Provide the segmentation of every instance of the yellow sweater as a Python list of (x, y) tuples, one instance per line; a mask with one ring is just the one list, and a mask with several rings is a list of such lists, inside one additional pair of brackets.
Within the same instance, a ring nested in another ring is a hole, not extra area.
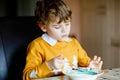
[(89, 62), (90, 62), (90, 58), (87, 55), (87, 54), (76, 39), (75, 38), (71, 38), (71, 41), (69, 42), (61, 42), (59, 41), (53, 46), (50, 45), (40, 37), (38, 37), (38, 38), (34, 40), (28, 45), (27, 52), (26, 63), (23, 73), (23, 80), (33, 80), (31, 79), (30, 79), (30, 75), (31, 71), (35, 70), (36, 72), (36, 76), (39, 78), (47, 77), (52, 76), (55, 74), (52, 72), (51, 71), (46, 64), (46, 60), (47, 61), (61, 54), (63, 54), (64, 57), (68, 59), (70, 63), (73, 63), (73, 56), (76, 56), (78, 61), (78, 66), (88, 66)]

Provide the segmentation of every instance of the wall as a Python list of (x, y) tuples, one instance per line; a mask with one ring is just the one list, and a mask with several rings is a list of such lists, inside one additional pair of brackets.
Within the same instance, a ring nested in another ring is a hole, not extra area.
[(120, 18), (120, 5), (120, 1), (118, 0), (85, 0), (80, 0), (81, 18), (80, 22), (81, 24), (81, 40), (84, 47), (86, 49), (88, 53), (91, 57), (95, 55), (101, 56), (104, 63), (103, 68), (110, 68), (119, 67), (120, 65), (120, 32), (120, 22), (119, 24)]
[(80, 7), (79, 3), (80, 5), (80, 0), (74, 0), (76, 1), (72, 0), (64, 0), (68, 5), (72, 11), (72, 25), (71, 34), (76, 36), (76, 37), (79, 41), (80, 42), (81, 41), (80, 34), (81, 36), (80, 25), (80, 21), (81, 23), (80, 18)]

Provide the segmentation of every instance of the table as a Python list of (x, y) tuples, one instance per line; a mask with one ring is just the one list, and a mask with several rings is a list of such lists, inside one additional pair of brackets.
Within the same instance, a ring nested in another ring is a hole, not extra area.
[[(112, 69), (107, 69), (103, 70), (104, 72), (104, 74), (98, 77), (96, 80), (120, 80), (120, 68), (114, 68)], [(63, 75), (61, 76), (56, 76), (47, 78), (35, 79), (33, 80), (72, 80), (67, 76)]]

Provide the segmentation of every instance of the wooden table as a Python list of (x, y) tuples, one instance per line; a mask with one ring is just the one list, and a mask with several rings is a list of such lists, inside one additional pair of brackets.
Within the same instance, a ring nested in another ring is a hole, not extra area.
[[(120, 80), (120, 68), (115, 68), (113, 69), (109, 69), (103, 70), (104, 72), (104, 74), (98, 77), (96, 80)], [(33, 80), (72, 80), (67, 76), (63, 75), (61, 76), (56, 76), (47, 78), (35, 79)]]

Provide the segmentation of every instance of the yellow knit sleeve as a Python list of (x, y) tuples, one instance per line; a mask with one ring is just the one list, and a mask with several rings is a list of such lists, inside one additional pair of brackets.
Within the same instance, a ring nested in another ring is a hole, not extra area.
[(78, 55), (78, 62), (79, 66), (81, 66), (85, 67), (89, 65), (91, 59), (88, 55), (87, 53), (82, 47), (79, 42), (75, 39), (74, 38), (75, 44), (76, 49), (77, 47)]
[(27, 49), (26, 63), (23, 73), (23, 80), (30, 80), (30, 75), (31, 71), (35, 70), (36, 74), (37, 77), (40, 78), (50, 76), (54, 74), (50, 72), (52, 71), (48, 68), (48, 67), (45, 61), (44, 62), (45, 58), (44, 51), (43, 50), (39, 43), (36, 41), (34, 41), (30, 43)]

